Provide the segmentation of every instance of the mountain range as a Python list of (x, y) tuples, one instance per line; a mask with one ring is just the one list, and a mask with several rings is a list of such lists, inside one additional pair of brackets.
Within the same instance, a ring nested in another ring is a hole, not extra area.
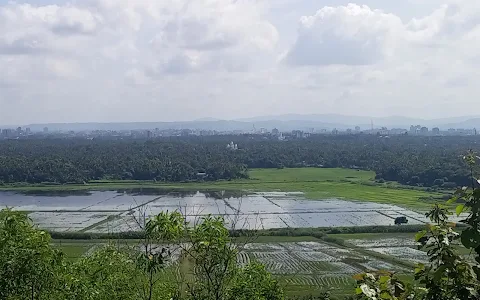
[(228, 131), (236, 130), (249, 131), (255, 129), (265, 128), (269, 130), (276, 128), (283, 131), (297, 130), (322, 129), (330, 130), (334, 128), (341, 129), (353, 128), (358, 125), (361, 129), (369, 129), (372, 125), (376, 128), (384, 127), (391, 128), (402, 128), (409, 129), (410, 125), (419, 125), (431, 128), (438, 127), (443, 130), (450, 128), (480, 128), (480, 116), (469, 116), (434, 119), (419, 119), (400, 116), (380, 117), (351, 116), (336, 114), (310, 114), (306, 115), (298, 114), (285, 114), (283, 115), (263, 116), (230, 120), (224, 120), (212, 118), (205, 118), (192, 121), (166, 122), (124, 122), (102, 123), (58, 123), (30, 124), (22, 127), (30, 127), (32, 131), (41, 131), (44, 127), (48, 127), (52, 131), (63, 131), (72, 130), (76, 131), (91, 130), (134, 130), (159, 128), (160, 130), (171, 129), (194, 129)]

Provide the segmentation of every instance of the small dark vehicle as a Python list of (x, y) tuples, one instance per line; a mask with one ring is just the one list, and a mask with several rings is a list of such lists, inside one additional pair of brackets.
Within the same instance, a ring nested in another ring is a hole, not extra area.
[(408, 219), (404, 216), (400, 217), (395, 218), (395, 225), (407, 224), (408, 223)]

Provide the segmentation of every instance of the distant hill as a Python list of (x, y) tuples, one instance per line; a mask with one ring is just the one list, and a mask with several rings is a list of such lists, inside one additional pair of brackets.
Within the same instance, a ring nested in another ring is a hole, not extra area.
[(358, 125), (363, 129), (367, 129), (371, 127), (371, 122), (373, 122), (375, 128), (381, 127), (409, 129), (410, 125), (420, 125), (430, 127), (438, 127), (444, 130), (451, 128), (480, 128), (480, 116), (459, 117), (436, 119), (419, 119), (400, 116), (382, 117), (349, 116), (334, 114), (309, 114), (305, 115), (297, 114), (284, 114), (286, 115), (263, 116), (231, 120), (221, 120), (213, 118), (204, 118), (193, 121), (171, 122), (127, 122), (105, 123), (65, 123), (31, 124), (23, 127), (29, 127), (34, 131), (41, 131), (44, 127), (48, 127), (52, 131), (65, 131), (72, 130), (76, 131), (93, 130), (135, 130), (160, 128), (160, 130), (171, 129), (194, 129), (207, 130), (230, 131), (234, 130), (251, 131), (255, 127), (258, 131), (261, 127), (269, 130), (276, 128), (283, 131), (297, 130), (322, 129), (330, 130), (334, 128), (341, 129), (353, 128)]
[(479, 129), (480, 127), (480, 118), (471, 118), (473, 119), (468, 119), (463, 121), (452, 123), (445, 123), (444, 126), (446, 128), (462, 128), (466, 129), (471, 128), (475, 128)]
[(251, 118), (237, 119), (237, 121), (250, 122), (255, 122), (271, 120), (286, 121), (292, 122), (293, 121), (305, 121), (330, 124), (342, 124), (338, 126), (365, 126), (370, 127), (372, 121), (375, 127), (383, 126), (391, 128), (396, 127), (403, 127), (407, 128), (411, 125), (418, 125), (434, 127), (435, 126), (440, 126), (445, 127), (452, 126), (456, 127), (457, 122), (460, 126), (462, 123), (470, 125), (475, 124), (479, 124), (480, 116), (468, 116), (447, 118), (435, 119), (422, 119), (399, 116), (381, 117), (350, 116), (335, 114), (308, 114), (304, 115), (300, 114), (284, 114), (286, 115), (264, 116)]
[(330, 124), (321, 122), (309, 121), (278, 121), (274, 120), (268, 121), (250, 122), (246, 122), (230, 120), (220, 120), (216, 121), (201, 121), (179, 122), (142, 122), (120, 123), (57, 123), (35, 124), (26, 125), (25, 127), (30, 127), (32, 131), (42, 131), (44, 127), (48, 127), (49, 131), (67, 131), (114, 130), (118, 131), (125, 130), (133, 130), (152, 129), (157, 128), (161, 130), (170, 129), (194, 129), (207, 130), (230, 131), (236, 130), (249, 131), (253, 130), (254, 125), (256, 129), (265, 128), (269, 130), (277, 127), (279, 130), (288, 131), (297, 129), (302, 130), (307, 130), (310, 128), (344, 128), (343, 124)]

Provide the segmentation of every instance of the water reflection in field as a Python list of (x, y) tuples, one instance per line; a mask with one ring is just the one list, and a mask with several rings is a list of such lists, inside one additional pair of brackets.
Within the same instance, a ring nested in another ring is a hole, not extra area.
[(248, 193), (240, 191), (227, 192), (217, 191), (202, 192), (194, 191), (181, 192), (150, 189), (137, 189), (133, 190), (103, 191), (93, 191), (74, 193), (22, 193), (0, 192), (0, 206), (29, 211), (33, 221), (43, 228), (59, 231), (116, 232), (139, 230), (135, 217), (145, 212), (149, 216), (157, 214), (162, 211), (170, 211), (179, 210), (186, 215), (189, 221), (194, 222), (204, 215), (223, 215), (231, 227), (251, 229), (263, 229), (289, 227), (330, 227), (384, 225), (393, 225), (394, 217), (406, 215), (410, 224), (419, 224), (427, 220), (420, 214), (391, 205), (332, 199), (324, 199), (317, 201), (305, 199), (301, 193)]

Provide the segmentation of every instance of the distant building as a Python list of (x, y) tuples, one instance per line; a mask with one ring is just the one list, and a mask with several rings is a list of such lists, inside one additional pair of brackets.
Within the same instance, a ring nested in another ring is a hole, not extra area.
[(377, 132), (381, 135), (387, 135), (389, 134), (389, 130), (385, 127), (383, 127)]
[(297, 130), (293, 130), (292, 132), (292, 136), (296, 138), (303, 138), (304, 136), (304, 135), (303, 131)]
[(279, 135), (279, 130), (276, 128), (275, 127), (272, 131), (272, 135), (277, 136)]
[(199, 172), (195, 175), (197, 176), (197, 180), (203, 180), (207, 177), (207, 173), (203, 172)]
[(410, 134), (414, 135), (418, 135), (420, 132), (422, 127), (419, 125), (413, 126), (415, 125), (411, 125), (410, 128)]
[(333, 136), (334, 135), (337, 135), (338, 133), (338, 131), (335, 127), (332, 131)]
[(355, 129), (356, 132), (360, 132), (361, 128), (358, 126), (356, 126)]
[(8, 132), (9, 134), (8, 129), (4, 129), (1, 131), (1, 135), (4, 137), (8, 137)]
[(5, 137), (12, 137), (13, 135), (13, 130), (11, 129), (3, 129), (2, 132), (2, 136)]
[(467, 129), (459, 128), (461, 129), (456, 129), (456, 134), (459, 135), (473, 135), (475, 134), (474, 129)]
[(49, 131), (48, 127), (44, 127), (43, 130), (44, 133), (48, 133)]
[(228, 144), (227, 145), (227, 149), (232, 150), (238, 150), (238, 145), (233, 143), (233, 141)]
[(25, 131), (27, 135), (31, 134), (31, 130), (28, 126), (25, 130)]
[(405, 135), (408, 131), (407, 129), (397, 128), (393, 128), (390, 130), (390, 134), (393, 135)]
[(432, 134), (435, 135), (440, 135), (440, 129), (437, 127), (436, 127), (432, 129)]
[(424, 135), (428, 134), (429, 130), (427, 127), (421, 127), (420, 132), (423, 136)]
[(467, 135), (474, 135), (474, 129), (467, 129), (466, 132)]
[(352, 129), (348, 128), (346, 131), (347, 134), (352, 134)]
[[(200, 133), (201, 136), (210, 136), (214, 135), (214, 131), (210, 130), (201, 130)], [(233, 134), (238, 134), (235, 132), (233, 132)]]

